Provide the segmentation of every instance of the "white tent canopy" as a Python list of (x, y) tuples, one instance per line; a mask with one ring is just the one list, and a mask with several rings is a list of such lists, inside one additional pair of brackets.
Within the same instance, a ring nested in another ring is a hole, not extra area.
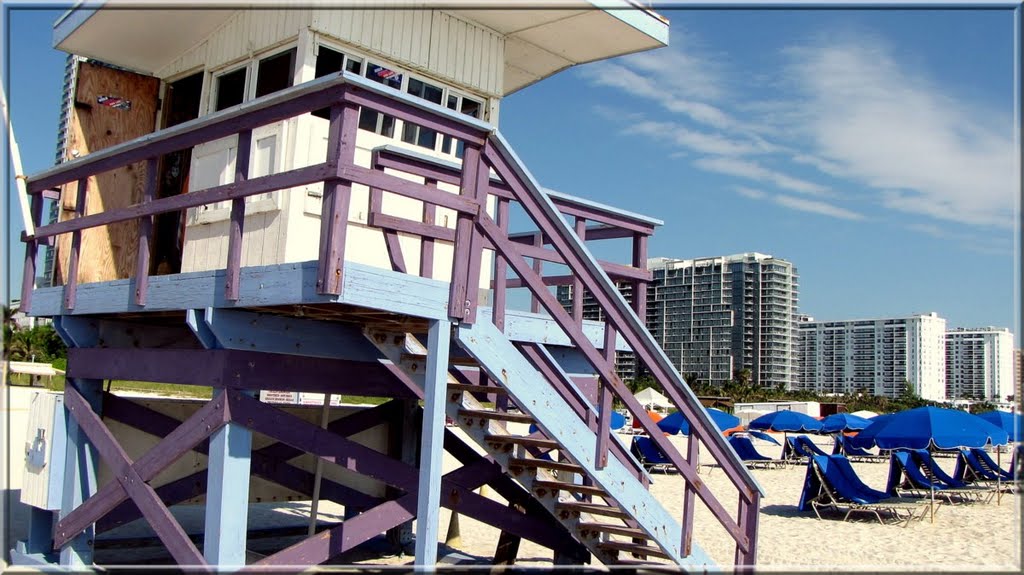
[(652, 388), (648, 387), (636, 393), (635, 397), (646, 409), (657, 408), (671, 408), (672, 404), (667, 397)]
[(851, 415), (864, 418), (869, 419), (878, 415), (878, 414), (872, 411), (864, 410), (860, 410), (862, 411), (857, 411), (852, 413)]

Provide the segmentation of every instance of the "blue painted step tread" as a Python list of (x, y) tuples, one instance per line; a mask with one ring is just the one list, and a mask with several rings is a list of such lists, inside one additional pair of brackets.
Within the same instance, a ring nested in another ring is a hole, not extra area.
[(541, 468), (550, 470), (581, 474), (585, 472), (584, 468), (573, 463), (531, 458), (527, 459), (514, 458), (509, 461), (509, 468), (521, 467), (526, 468)]
[(483, 439), (488, 443), (499, 444), (514, 444), (529, 447), (556, 449), (560, 447), (558, 443), (553, 440), (516, 435), (502, 435), (486, 434)]
[(666, 559), (672, 558), (659, 548), (651, 547), (641, 544), (613, 541), (606, 541), (598, 544), (598, 548), (609, 551), (622, 551), (637, 555), (652, 557), (658, 557)]
[(502, 412), (487, 410), (459, 409), (458, 413), (460, 417), (485, 419), (490, 420), (530, 424), (535, 422), (534, 418), (528, 414), (516, 413)]
[(630, 519), (629, 514), (619, 508), (606, 505), (584, 502), (560, 502), (555, 505), (556, 511), (560, 513), (587, 513), (593, 515)]
[(532, 487), (534, 491), (545, 489), (552, 491), (563, 491), (588, 495), (606, 496), (607, 492), (602, 488), (597, 486), (585, 485), (561, 482), (537, 480), (533, 482)]

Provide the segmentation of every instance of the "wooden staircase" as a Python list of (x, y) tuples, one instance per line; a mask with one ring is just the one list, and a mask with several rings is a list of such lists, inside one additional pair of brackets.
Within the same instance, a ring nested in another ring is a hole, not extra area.
[[(648, 491), (642, 466), (624, 450), (626, 463), (611, 456), (603, 470), (595, 467), (596, 434), (569, 407), (537, 370), (516, 349), (491, 323), (483, 322), (470, 326), (464, 324), (454, 330), (453, 339), (473, 360), (455, 356), (449, 366), (446, 415), (542, 504), (568, 531), (605, 565), (667, 563), (704, 569), (714, 565), (695, 543), (686, 557), (681, 554), (681, 526)], [(426, 350), (414, 335), (389, 333), (384, 337), (379, 333), (365, 333), (370, 341), (417, 383), (422, 385)], [(479, 375), (473, 367), (488, 375), (491, 385), (470, 382), (465, 374)], [(487, 399), (509, 398), (516, 408), (506, 411), (497, 407), (507, 402)], [(501, 349), (500, 359), (492, 354), (494, 343)], [(537, 430), (516, 433), (515, 427)]]

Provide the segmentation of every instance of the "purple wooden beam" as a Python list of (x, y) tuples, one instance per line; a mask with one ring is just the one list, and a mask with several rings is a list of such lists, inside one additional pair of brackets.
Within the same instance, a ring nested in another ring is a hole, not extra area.
[[(274, 443), (252, 452), (252, 474), (297, 492), (311, 495), (313, 490), (314, 475), (286, 462), (305, 452), (280, 443)], [(115, 395), (104, 394), (105, 417), (159, 437), (167, 436), (178, 428), (182, 423), (171, 417)], [(359, 411), (329, 423), (327, 429), (346, 436), (360, 432), (377, 425), (394, 411), (395, 401)], [(157, 493), (166, 504), (173, 505), (205, 493), (207, 472), (203, 470), (157, 488)], [(327, 479), (321, 479), (321, 497), (338, 503), (366, 508), (380, 502), (375, 498)], [(124, 524), (139, 517), (140, 513), (130, 500), (120, 504), (97, 522), (97, 530), (102, 531)], [(205, 439), (191, 449), (202, 454), (207, 454), (208, 445)]]
[[(131, 466), (141, 482), (148, 482), (226, 423), (227, 419), (225, 401), (216, 398), (202, 407), (183, 423), (168, 433), (150, 450)], [(129, 492), (120, 482), (112, 482), (105, 485), (73, 511), (58, 522), (55, 531), (55, 548), (64, 545), (117, 505), (129, 497)], [(123, 406), (115, 399), (112, 404), (115, 412)]]
[[(145, 305), (148, 287), (150, 260), (150, 242), (153, 225), (153, 216), (140, 218), (138, 236), (137, 256), (135, 274), (135, 291), (134, 300), (135, 304), (141, 306)], [(149, 158), (146, 162), (146, 182), (144, 187), (142, 203), (144, 204), (154, 200), (159, 182), (158, 167), (159, 163), (157, 158)]]
[[(603, 469), (607, 464), (609, 445), (611, 441), (611, 435), (610, 422), (611, 418), (613, 393), (607, 384), (601, 384), (598, 390), (598, 405), (599, 421), (597, 433), (597, 444), (596, 469)], [(611, 323), (605, 322), (604, 344), (605, 360), (614, 370), (615, 360), (615, 346), (617, 334)]]
[(102, 212), (37, 228), (36, 237), (41, 238), (158, 214), (178, 211), (207, 204), (295, 187), (324, 181), (334, 173), (335, 169), (325, 163), (301, 168), (251, 179), (241, 184), (231, 183), (183, 194), (159, 199), (149, 202)]
[[(38, 241), (34, 240), (28, 240), (26, 247), (25, 257), (23, 271), (23, 281), (21, 293), (21, 311), (30, 312), (32, 296), (36, 274), (36, 259), (38, 252)], [(38, 195), (32, 196), (30, 205), (31, 217), (33, 224), (37, 230), (40, 223), (42, 208), (42, 199)]]
[[(682, 538), (681, 545), (681, 555), (686, 556), (691, 554), (693, 538), (693, 523), (695, 503), (695, 492), (687, 481), (685, 486), (682, 518), (681, 525)], [(691, 433), (688, 440), (687, 459), (693, 465), (699, 465), (699, 437), (691, 428)]]
[[(538, 231), (534, 236), (534, 245), (530, 246), (519, 243), (514, 243), (516, 251), (524, 257), (560, 264), (566, 264), (565, 260), (556, 251), (542, 247), (539, 243), (544, 240), (538, 240), (536, 236), (541, 235)], [(652, 279), (652, 273), (629, 266), (606, 261), (598, 260), (599, 265), (612, 277), (627, 279), (634, 279), (648, 281)], [(536, 261), (534, 268), (537, 272)], [(491, 247), (488, 243), (485, 247)]]
[[(543, 233), (536, 231), (533, 235), (533, 242), (532, 246), (523, 246), (516, 248), (523, 257), (533, 257), (532, 270), (538, 276), (543, 278), (543, 263), (548, 255), (544, 253), (548, 251), (543, 248), (544, 240)], [(538, 299), (531, 294), (530, 309), (532, 313), (539, 313), (540, 309), (540, 303)], [(527, 256), (528, 253), (533, 253), (533, 256)]]
[(473, 215), (480, 211), (479, 205), (464, 196), (457, 195), (389, 174), (352, 164), (341, 164), (338, 169), (338, 176), (345, 179), (371, 187), (375, 187), (399, 195), (430, 203), (462, 213)]
[[(641, 234), (634, 234), (633, 244), (632, 267), (646, 271), (647, 269), (648, 247), (649, 236)], [(639, 319), (646, 324), (647, 294), (648, 281), (636, 279), (633, 283), (633, 307)], [(652, 273), (649, 279), (653, 279)]]
[(267, 95), (265, 99), (200, 118), (89, 154), (61, 165), (27, 181), (29, 193), (35, 194), (80, 179), (180, 150), (236, 134), (242, 130), (253, 129), (328, 106), (339, 100), (347, 88), (343, 85), (339, 85), (302, 95), (286, 94)]
[[(736, 541), (746, 543), (746, 536), (703, 481), (697, 475), (695, 467), (686, 462), (615, 373), (614, 365), (607, 362), (550, 292), (544, 288), (542, 281), (533, 271), (528, 264), (516, 251), (516, 246), (502, 235), (497, 225), (484, 214), (478, 220), (478, 226), (507, 258), (513, 269), (523, 280), (528, 282), (534, 297), (538, 298), (548, 312), (575, 345), (598, 371), (603, 383), (609, 386), (626, 406), (660, 449), (673, 463), (685, 480), (694, 484), (701, 499)], [(604, 310), (612, 310), (610, 306)]]
[[(505, 313), (507, 290), (507, 263), (502, 255), (494, 251), (494, 272), (492, 282), (492, 288), (494, 292), (492, 311), (492, 318), (495, 325), (500, 331), (504, 332), (505, 324)], [(505, 199), (498, 199), (497, 204), (496, 222), (503, 233), (507, 234), (509, 223), (509, 214), (510, 208), (509, 201)]]
[(153, 488), (144, 481), (112, 434), (82, 396), (75, 390), (73, 384), (65, 387), (65, 404), (69, 412), (97, 449), (99, 454), (110, 468), (117, 480), (139, 508), (157, 535), (166, 546), (171, 555), (179, 565), (198, 566), (208, 566), (198, 549), (156, 494)]
[[(65, 283), (64, 292), (64, 307), (68, 310), (73, 310), (75, 305), (78, 281), (78, 272), (81, 248), (82, 233), (79, 229), (73, 233), (72, 238), (68, 269), (68, 276)], [(88, 185), (88, 178), (83, 178), (77, 182), (77, 194), (75, 210), (76, 219), (82, 218), (85, 214)]]
[[(383, 229), (385, 244), (391, 265), (393, 270), (402, 273), (406, 273), (406, 267), (398, 236), (395, 230), (381, 226)], [(371, 217), (378, 214), (383, 215), (382, 208), (383, 192), (378, 188), (371, 188), (369, 192), (369, 204), (368, 213)]]
[[(435, 243), (433, 238), (427, 237), (421, 237), (420, 265), (420, 276), (426, 278), (433, 278), (434, 253)], [(427, 226), (436, 226), (436, 205), (424, 201), (422, 211), (422, 223)], [(424, 184), (428, 187), (437, 188), (437, 181), (426, 177)], [(454, 234), (452, 240), (454, 242)]]
[[(484, 248), (483, 237), (472, 224), (470, 226), (469, 257), (466, 290), (468, 309), (462, 319), (463, 323), (470, 324), (475, 323), (478, 304), (482, 261), (482, 253)], [(475, 178), (469, 189), (462, 188), (461, 193), (474, 199), (481, 214), (485, 214), (487, 205), (487, 187), (490, 171), (483, 159), (483, 149), (475, 157), (467, 151), (463, 160), (464, 164), (470, 161), (478, 163)], [(484, 150), (490, 145), (485, 141)]]
[[(586, 227), (583, 236), (579, 232), (579, 228), (574, 229), (581, 240), (590, 241), (626, 238), (632, 238), (639, 233), (628, 230), (605, 224)], [(533, 232), (522, 232), (509, 235), (509, 239), (517, 243), (532, 245), (533, 241)], [(581, 216), (575, 216), (575, 222), (586, 221), (586, 218)], [(556, 205), (559, 203), (552, 198)], [(550, 241), (546, 241), (545, 244), (550, 244)]]
[(456, 234), (448, 311), (451, 318), (472, 323), (476, 305), (476, 296), (472, 294), (479, 282), (479, 273), (475, 280), (469, 275), (472, 269), (471, 260), (475, 255), (478, 259), (480, 254), (473, 250), (474, 216), (480, 212), (481, 206), (477, 192), (480, 172), (488, 173), (481, 159), (480, 147), (467, 145), (464, 154), (459, 198), (469, 203), (477, 213), (470, 211), (458, 214), (456, 225)]
[[(240, 272), (245, 213), (245, 198), (233, 198), (232, 203), (228, 234), (228, 249), (226, 266), (225, 297), (226, 301), (237, 301), (239, 292)], [(242, 184), (248, 180), (251, 153), (252, 135), (252, 130), (244, 130), (238, 134), (236, 154), (234, 184)]]
[[(133, 349), (129, 351), (115, 348), (70, 348), (69, 353), (68, 376), (96, 379), (114, 379), (204, 386), (233, 389), (272, 389), (276, 390), (343, 393), (347, 391), (381, 397), (416, 397), (409, 389), (410, 381), (397, 378), (391, 366), (380, 363), (223, 349)], [(343, 380), (338, 379), (339, 374), (346, 374)]]
[[(455, 230), (442, 226), (420, 222), (377, 212), (370, 212), (368, 216), (368, 226), (414, 234), (420, 236), (424, 242), (430, 242), (432, 247), (434, 240), (454, 242), (455, 238)], [(436, 207), (432, 204), (425, 204), (425, 209), (429, 206), (432, 210)]]
[[(389, 168), (408, 173), (417, 175), (436, 182), (442, 182), (453, 185), (460, 185), (461, 170), (453, 165), (442, 164), (408, 156), (400, 152), (378, 148), (373, 151), (373, 166), (380, 168)], [(488, 183), (488, 194), (499, 198), (512, 199), (511, 189), (503, 183), (492, 179)]]
[[(583, 316), (584, 297), (582, 280), (575, 274), (571, 274), (572, 282), (572, 314), (573, 320), (576, 325), (582, 326)], [(582, 242), (588, 239), (588, 232), (586, 224), (586, 219), (578, 216), (575, 219), (575, 232)]]
[(736, 566), (735, 573), (753, 573), (757, 557), (757, 537), (759, 514), (759, 505), (760, 493), (755, 493), (754, 499), (749, 502), (741, 498), (738, 503), (738, 514), (741, 526), (746, 534), (749, 543), (743, 546), (737, 545), (734, 561)]
[[(321, 214), (321, 226), (317, 289), (320, 294), (341, 295), (343, 275), (345, 250), (352, 182), (345, 179), (332, 179), (324, 183), (324, 193)], [(327, 161), (338, 168), (354, 163), (358, 117), (358, 108), (349, 104), (337, 104), (331, 107), (327, 152)]]

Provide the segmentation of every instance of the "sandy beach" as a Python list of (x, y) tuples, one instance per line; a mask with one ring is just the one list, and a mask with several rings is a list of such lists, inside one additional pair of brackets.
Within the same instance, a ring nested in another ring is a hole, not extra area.
[[(782, 469), (756, 470), (752, 473), (766, 493), (761, 506), (757, 564), (760, 569), (772, 571), (930, 570), (955, 571), (1019, 571), (1021, 564), (1021, 496), (1004, 495), (1000, 504), (940, 505), (933, 522), (916, 520), (906, 527), (890, 524), (882, 525), (872, 516), (857, 513), (848, 523), (835, 514), (819, 521), (812, 511), (800, 512), (797, 507), (806, 472), (806, 466), (788, 466)], [(466, 517), (459, 517), (460, 541), (452, 546), (443, 546), (439, 556), (443, 562), (456, 562), (462, 557), (484, 564), (493, 557), (499, 534), (498, 530)], [(733, 561), (734, 546), (730, 537), (700, 502), (695, 512), (695, 540), (721, 568), (729, 569)], [(249, 512), (249, 530), (307, 524), (309, 502), (253, 503)], [(331, 564), (411, 564), (411, 546), (405, 555), (397, 554), (384, 542), (375, 540), (332, 560)], [(162, 548), (117, 549), (97, 546), (97, 562), (113, 564), (163, 563), (170, 559)], [(678, 519), (683, 505), (683, 481), (678, 475), (655, 473), (652, 492)], [(700, 474), (727, 509), (735, 509), (736, 493), (723, 470), (704, 467)], [(16, 502), (20, 482), (8, 486), (4, 503), (11, 505), (12, 519), (9, 544), (23, 535), (27, 525), (27, 510)], [(293, 537), (249, 538), (250, 562), (300, 540), (301, 534)], [(524, 566), (551, 566), (552, 551), (524, 540), (519, 549), (518, 564)], [(870, 487), (885, 489), (888, 463), (854, 463), (855, 470)], [(173, 506), (174, 514), (189, 533), (202, 533), (203, 506)], [(148, 526), (141, 519), (100, 537), (153, 536)], [(343, 508), (322, 501), (320, 520), (327, 523), (342, 520)], [(761, 453), (778, 458), (782, 449), (759, 440), (754, 443)], [(447, 509), (441, 509), (439, 536), (444, 543), (451, 515)], [(9, 449), (24, 443), (20, 426), (4, 445)], [(6, 407), (9, 416), (21, 416), (28, 408), (17, 401)], [(685, 435), (669, 438), (684, 454), (688, 443)], [(936, 458), (945, 471), (953, 472), (953, 458)], [(445, 472), (455, 470), (459, 463), (452, 457), (445, 455)], [(816, 438), (822, 448), (831, 449), (831, 439)], [(485, 488), (485, 495), (501, 502), (500, 496)], [(10, 451), (4, 461), (15, 462)], [(631, 436), (620, 436), (627, 445)]]

